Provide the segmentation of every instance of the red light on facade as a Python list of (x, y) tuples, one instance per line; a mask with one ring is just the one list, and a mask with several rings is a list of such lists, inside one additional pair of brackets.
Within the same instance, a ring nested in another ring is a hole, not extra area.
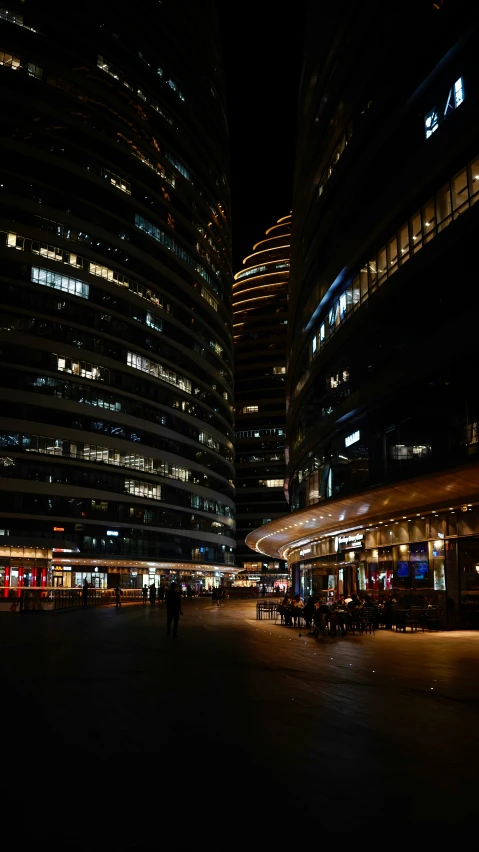
[(58, 527), (54, 526), (53, 529), (54, 532), (64, 532), (64, 528), (62, 527)]

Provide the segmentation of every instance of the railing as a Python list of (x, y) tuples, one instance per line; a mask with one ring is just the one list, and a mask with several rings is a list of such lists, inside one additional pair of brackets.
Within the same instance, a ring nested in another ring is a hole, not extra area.
[[(20, 612), (41, 611), (48, 611), (84, 607), (83, 588), (33, 587), (11, 588), (0, 587), (0, 609)], [(116, 603), (116, 590), (112, 588), (104, 589), (88, 588), (87, 607), (111, 605)], [(122, 589), (121, 599), (123, 603), (142, 601), (142, 589)]]

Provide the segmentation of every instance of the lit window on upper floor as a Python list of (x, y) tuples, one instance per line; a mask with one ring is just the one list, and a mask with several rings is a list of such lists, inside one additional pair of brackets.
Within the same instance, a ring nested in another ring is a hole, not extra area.
[(192, 393), (192, 385), (190, 380), (166, 367), (159, 363), (133, 352), (127, 352), (127, 364), (131, 367), (147, 373), (161, 380), (173, 385), (190, 394)]
[(0, 19), (6, 20), (19, 26), (23, 26), (23, 15), (16, 14), (16, 13), (8, 10), (4, 8), (0, 8)]
[(209, 448), (214, 450), (219, 451), (220, 447), (219, 441), (218, 441), (210, 435), (204, 431), (200, 431), (198, 438), (199, 442), (205, 445)]
[(89, 285), (82, 281), (61, 274), (55, 273), (49, 270), (40, 268), (32, 267), (31, 272), (31, 281), (37, 283), (57, 289), (82, 298), (89, 299)]
[(150, 499), (161, 500), (161, 487), (160, 485), (140, 480), (125, 480), (125, 491), (132, 495)]
[(0, 50), (0, 65), (11, 68), (15, 70), (21, 67), (20, 64), (20, 58), (4, 51)]
[(201, 295), (215, 311), (218, 311), (218, 303), (208, 291), (205, 287), (202, 287), (201, 291)]
[(57, 370), (65, 372), (95, 381), (109, 381), (109, 369), (84, 361), (74, 359), (61, 355), (57, 355)]
[(459, 77), (454, 84), (449, 90), (447, 97), (442, 103), (440, 107), (435, 106), (427, 113), (424, 119), (425, 131), (426, 139), (430, 137), (438, 128), (441, 122), (446, 119), (450, 112), (456, 109), (463, 103), (465, 97), (463, 77)]
[(213, 341), (209, 341), (210, 348), (219, 356), (221, 356), (223, 352), (223, 347), (220, 346), (217, 342)]
[(124, 179), (107, 169), (103, 169), (103, 175), (111, 184), (111, 185), (127, 194), (131, 195), (131, 184)]
[(464, 91), (463, 80), (461, 76), (454, 84), (454, 96), (455, 104), (456, 108), (461, 105), (464, 99)]
[(286, 366), (275, 366), (273, 369), (273, 374), (282, 374), (280, 375), (286, 374), (287, 370)]
[(425, 458), (431, 455), (431, 445), (412, 445), (396, 444), (391, 447), (391, 457), (398, 461), (407, 461)]
[(242, 413), (256, 413), (260, 410), (259, 409), (258, 405), (247, 405), (249, 406), (244, 406), (242, 409)]
[(27, 71), (28, 75), (33, 77), (37, 79), (41, 79), (43, 73), (42, 68), (33, 63), (29, 62), (27, 64)]
[(264, 480), (259, 480), (258, 483), (261, 486), (265, 486), (271, 488), (279, 488), (283, 487), (284, 483), (284, 479), (268, 479)]
[(156, 330), (161, 332), (163, 329), (162, 320), (154, 314), (147, 311), (145, 321), (148, 326)]

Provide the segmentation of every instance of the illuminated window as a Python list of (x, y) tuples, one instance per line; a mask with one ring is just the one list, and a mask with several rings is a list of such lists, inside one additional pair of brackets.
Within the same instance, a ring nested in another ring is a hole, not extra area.
[(431, 445), (412, 445), (396, 444), (391, 447), (391, 454), (392, 458), (398, 461), (409, 461), (415, 459), (427, 458), (431, 453)]
[(242, 407), (242, 413), (254, 413), (258, 412), (259, 408), (257, 405), (251, 405), (247, 406)]
[(127, 352), (127, 365), (147, 373), (161, 380), (173, 385), (190, 394), (192, 393), (192, 386), (191, 381), (173, 371), (159, 363), (133, 352)]
[(425, 126), (425, 130), (426, 138), (428, 138), (437, 130), (439, 125), (439, 121), (438, 114), (436, 108), (435, 108), (426, 115), (424, 120)]
[(202, 287), (201, 291), (201, 295), (215, 311), (218, 311), (218, 302), (211, 295), (205, 287)]
[(89, 285), (77, 279), (71, 278), (51, 271), (46, 269), (32, 267), (31, 272), (31, 281), (37, 283), (57, 289), (82, 298), (89, 299)]
[(42, 73), (42, 68), (32, 63), (28, 62), (27, 65), (27, 69), (28, 75), (33, 77), (37, 79), (41, 79), (42, 77), (43, 71)]
[(259, 480), (258, 484), (261, 486), (265, 486), (271, 488), (278, 488), (283, 487), (284, 483), (284, 479), (268, 479), (264, 480)]
[(454, 83), (454, 96), (455, 104), (456, 108), (462, 104), (464, 100), (464, 95), (463, 78), (461, 77)]
[(161, 485), (143, 481), (144, 480), (125, 480), (125, 491), (130, 494), (148, 499), (161, 500)]
[(99, 381), (105, 381), (109, 382), (109, 369), (95, 365), (85, 361), (77, 360), (60, 355), (57, 355), (57, 368), (58, 370), (92, 380)]
[(103, 169), (103, 175), (111, 184), (113, 186), (127, 194), (131, 195), (131, 184), (124, 179), (107, 169)]
[(156, 330), (161, 332), (163, 329), (162, 320), (154, 314), (147, 311), (145, 321), (148, 326)]
[(11, 248), (15, 248), (20, 250), (24, 250), (24, 238), (12, 232), (8, 232), (7, 237), (7, 246)]
[(219, 451), (220, 447), (219, 442), (210, 435), (204, 431), (200, 431), (199, 434), (198, 439), (200, 443), (204, 444), (210, 448)]
[(273, 374), (286, 374), (287, 371), (286, 366), (275, 366), (273, 369)]
[(223, 352), (223, 349), (217, 342), (213, 341), (209, 341), (209, 345), (218, 356), (221, 356)]
[(20, 58), (11, 54), (4, 52), (0, 50), (0, 65), (11, 68), (15, 70), (20, 67)]

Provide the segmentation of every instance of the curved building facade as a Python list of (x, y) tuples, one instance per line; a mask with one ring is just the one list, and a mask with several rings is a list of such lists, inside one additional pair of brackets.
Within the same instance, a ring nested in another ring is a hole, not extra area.
[(288, 290), (290, 259), (291, 215), (280, 219), (266, 231), (265, 238), (253, 246), (253, 253), (244, 259), (242, 270), (235, 275), (233, 290), (235, 375), (236, 517), (237, 523), (236, 564), (244, 573), (237, 578), (237, 582), (259, 583), (272, 590), (285, 587), (288, 581), (286, 563), (280, 559), (265, 560), (257, 558), (245, 542), (245, 536), (255, 528), (283, 515), (288, 507), (284, 494), (285, 461), (284, 452), (286, 411), (287, 337)]
[[(405, 4), (393, 27), (378, 2), (338, 4), (325, 23), (312, 3), (304, 58), (293, 206), (292, 262), (290, 300), (287, 443), (289, 451), (287, 483), (291, 514), (248, 538), (249, 545), (286, 557), (293, 565), (296, 585), (333, 595), (352, 592), (393, 595), (406, 603), (435, 602), (452, 620), (472, 624), (479, 609), (479, 545), (478, 384), (475, 347), (479, 297), (475, 286), (479, 213), (479, 128), (475, 118), (479, 102), (478, 15), (467, 2)], [(374, 50), (364, 50), (374, 31)]]
[(231, 262), (228, 138), (218, 30), (213, 2), (163, 4), (137, 3), (134, 8), (95, 1), (77, 5), (27, 2), (0, 11), (1, 186), (0, 241), (2, 304), (1, 316), (0, 517), (0, 585), (46, 582), (75, 586), (86, 575), (95, 585), (106, 585), (109, 573), (124, 573), (124, 583), (139, 584), (174, 570), (209, 578), (234, 569), (234, 535)]

